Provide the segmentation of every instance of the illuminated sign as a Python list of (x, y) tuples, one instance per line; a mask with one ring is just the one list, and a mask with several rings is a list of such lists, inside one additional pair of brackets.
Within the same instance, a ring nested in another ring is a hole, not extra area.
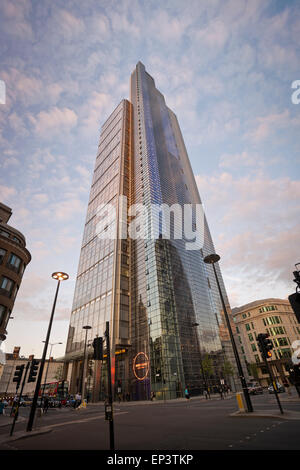
[(149, 359), (145, 352), (139, 352), (135, 357), (133, 361), (133, 371), (136, 378), (141, 381), (145, 379), (147, 377), (149, 370)]

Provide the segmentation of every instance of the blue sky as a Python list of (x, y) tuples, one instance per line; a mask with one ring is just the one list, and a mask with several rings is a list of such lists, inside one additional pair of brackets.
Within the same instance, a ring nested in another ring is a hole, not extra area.
[[(8, 330), (6, 351), (19, 344), (23, 354), (41, 355), (55, 289), (50, 273), (59, 269), (70, 273), (70, 280), (62, 284), (51, 342), (66, 341), (86, 209), (101, 125), (122, 98), (129, 98), (129, 76), (139, 60), (143, 62), (178, 118), (210, 226), (216, 250), (221, 256), (221, 268), (232, 307), (266, 297), (286, 297), (295, 290), (292, 275), (294, 263), (299, 262), (299, 201), (300, 197), (299, 156), (300, 105), (291, 103), (292, 82), (300, 79), (299, 63), (300, 11), (298, 2), (242, 0), (130, 1), (56, 1), (2, 0), (0, 8), (0, 79), (6, 83), (6, 104), (0, 104), (0, 200), (14, 209), (10, 223), (25, 234), (32, 260), (25, 273)], [(65, 344), (52, 350), (55, 356), (64, 354)]]

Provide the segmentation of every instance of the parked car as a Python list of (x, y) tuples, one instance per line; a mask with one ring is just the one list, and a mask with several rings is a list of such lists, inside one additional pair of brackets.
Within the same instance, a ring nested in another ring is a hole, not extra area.
[[(285, 392), (285, 387), (281, 384), (278, 382), (276, 382), (277, 392), (277, 393), (281, 393)], [(270, 394), (274, 393), (274, 388), (272, 383), (270, 386), (269, 384), (268, 391)]]
[(248, 391), (250, 395), (263, 394), (263, 387), (261, 386), (257, 383), (249, 383), (247, 387), (248, 387)]

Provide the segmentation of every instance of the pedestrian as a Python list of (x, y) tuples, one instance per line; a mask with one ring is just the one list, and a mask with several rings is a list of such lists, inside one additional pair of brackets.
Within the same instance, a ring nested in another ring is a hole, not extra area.
[(151, 393), (151, 400), (152, 402), (155, 398), (155, 396), (156, 396), (154, 391), (152, 392)]
[(188, 391), (188, 387), (187, 385), (184, 391), (185, 398), (188, 399), (190, 398), (189, 389)]
[(121, 396), (122, 390), (120, 386), (118, 386), (117, 391), (118, 401), (120, 404), (122, 396), (122, 394)]
[(219, 386), (219, 392), (222, 400), (223, 398), (224, 400), (223, 390), (222, 386)]
[(48, 397), (44, 397), (43, 410), (44, 413), (46, 414), (48, 410), (49, 406), (49, 401)]
[(81, 402), (81, 394), (79, 393), (77, 393), (75, 397), (75, 408), (78, 408), (80, 406)]
[(208, 398), (208, 393), (207, 389), (204, 389), (204, 395), (207, 400)]

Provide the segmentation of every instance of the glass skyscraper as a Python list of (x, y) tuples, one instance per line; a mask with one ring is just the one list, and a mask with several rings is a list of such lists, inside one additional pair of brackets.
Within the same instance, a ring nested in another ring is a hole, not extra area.
[[(212, 267), (204, 263), (203, 257), (215, 252), (205, 215), (203, 221), (203, 243), (196, 249), (187, 249), (188, 237), (182, 228), (185, 222), (183, 209), (180, 218), (170, 215), (170, 236), (166, 238), (164, 221), (152, 207), (191, 207), (191, 227), (196, 229), (195, 208), (201, 201), (176, 116), (166, 105), (164, 97), (155, 86), (153, 78), (147, 73), (143, 64), (139, 62), (131, 76), (131, 98), (121, 102), (102, 126), (84, 231), (67, 342), (65, 378), (69, 380), (71, 394), (81, 390), (83, 379), (90, 399), (97, 401), (105, 397), (107, 370), (105, 353), (103, 361), (92, 361), (92, 339), (104, 334), (106, 321), (110, 322), (113, 390), (131, 399), (149, 399), (153, 391), (158, 399), (169, 399), (183, 396), (184, 389), (187, 385), (191, 393), (198, 394), (208, 387), (212, 390), (223, 383), (235, 388), (237, 380), (236, 366)], [(83, 370), (83, 359), (86, 325), (93, 327), (88, 331), (87, 366)], [(216, 264), (217, 273), (225, 301), (230, 310), (220, 270)], [(145, 208), (146, 219), (141, 219), (138, 211), (132, 211), (133, 206)], [(135, 236), (131, 236), (130, 228), (134, 227)], [(182, 237), (175, 236), (180, 230)]]

